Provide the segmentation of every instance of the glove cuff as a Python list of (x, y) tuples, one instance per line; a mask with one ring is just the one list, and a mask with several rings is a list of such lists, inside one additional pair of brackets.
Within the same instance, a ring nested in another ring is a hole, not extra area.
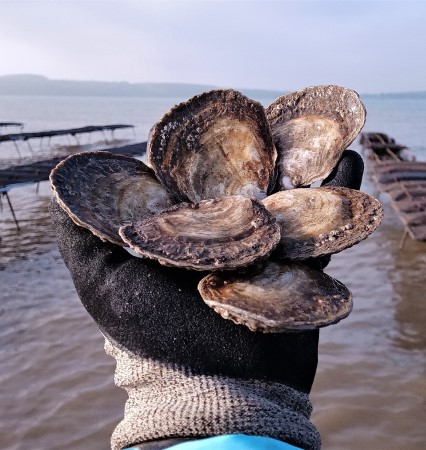
[(116, 450), (147, 441), (178, 437), (205, 437), (226, 434), (242, 434), (272, 437), (306, 449), (320, 449), (320, 434), (309, 420), (312, 410), (312, 406), (307, 395), (280, 383), (267, 381), (238, 379), (220, 376), (206, 376), (192, 373), (190, 369), (175, 365), (162, 363), (149, 359), (144, 359), (123, 350), (110, 340), (106, 339), (105, 352), (117, 360), (115, 376), (115, 384), (127, 391), (129, 397), (126, 403), (124, 418), (116, 428), (111, 439), (112, 450)]

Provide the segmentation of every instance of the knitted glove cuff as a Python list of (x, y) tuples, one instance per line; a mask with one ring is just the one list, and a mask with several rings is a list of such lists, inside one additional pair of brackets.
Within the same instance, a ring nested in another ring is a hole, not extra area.
[(258, 380), (247, 380), (218, 376), (206, 376), (192, 373), (190, 369), (141, 358), (121, 349), (106, 338), (105, 351), (117, 361), (115, 376), (116, 385), (126, 390), (129, 397), (125, 407), (124, 419), (116, 428), (111, 439), (112, 450), (116, 450), (142, 442), (175, 437), (205, 437), (226, 434), (246, 434), (272, 437), (306, 449), (320, 449), (320, 435), (309, 419), (312, 407), (307, 395), (280, 383)]

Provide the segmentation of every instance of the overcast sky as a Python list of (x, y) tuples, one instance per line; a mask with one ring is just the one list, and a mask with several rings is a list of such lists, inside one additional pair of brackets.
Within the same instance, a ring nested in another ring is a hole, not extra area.
[(223, 87), (293, 90), (316, 84), (338, 84), (366, 93), (426, 90), (426, 1), (392, 0), (281, 1), (183, 0), (156, 1), (96, 0), (0, 0), (0, 75), (20, 73), (42, 74), (51, 78), (89, 80), (143, 82), (175, 82), (207, 84)]

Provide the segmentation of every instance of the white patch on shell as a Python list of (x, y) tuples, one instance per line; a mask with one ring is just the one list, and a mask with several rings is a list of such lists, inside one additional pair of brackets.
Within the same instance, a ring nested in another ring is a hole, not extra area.
[(288, 176), (283, 176), (282, 179), (282, 185), (284, 188), (285, 189), (289, 190), (294, 188), (295, 187), (292, 182), (290, 177)]
[(240, 194), (242, 195), (249, 196), (253, 196), (257, 198), (258, 200), (262, 200), (267, 197), (266, 193), (261, 190), (256, 184), (252, 183), (246, 185), (241, 187), (241, 191)]

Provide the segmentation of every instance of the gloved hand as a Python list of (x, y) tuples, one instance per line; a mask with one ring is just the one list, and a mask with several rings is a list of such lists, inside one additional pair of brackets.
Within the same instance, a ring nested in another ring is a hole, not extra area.
[[(71, 274), (80, 299), (106, 338), (106, 351), (117, 359), (116, 383), (126, 389), (129, 395), (124, 418), (113, 434), (112, 447), (116, 449), (148, 441), (163, 440), (173, 437), (203, 437), (221, 434), (243, 433), (274, 437), (304, 448), (318, 448), (320, 444), (319, 435), (309, 420), (311, 408), (307, 395), (311, 388), (317, 367), (318, 331), (283, 334), (267, 334), (255, 332), (220, 317), (201, 300), (196, 285), (205, 274), (162, 266), (156, 261), (134, 257), (121, 247), (103, 242), (89, 231), (74, 224), (53, 199), (51, 213), (62, 257)], [(345, 186), (359, 189), (363, 168), (362, 160), (356, 152), (346, 151), (339, 165), (324, 184)]]

